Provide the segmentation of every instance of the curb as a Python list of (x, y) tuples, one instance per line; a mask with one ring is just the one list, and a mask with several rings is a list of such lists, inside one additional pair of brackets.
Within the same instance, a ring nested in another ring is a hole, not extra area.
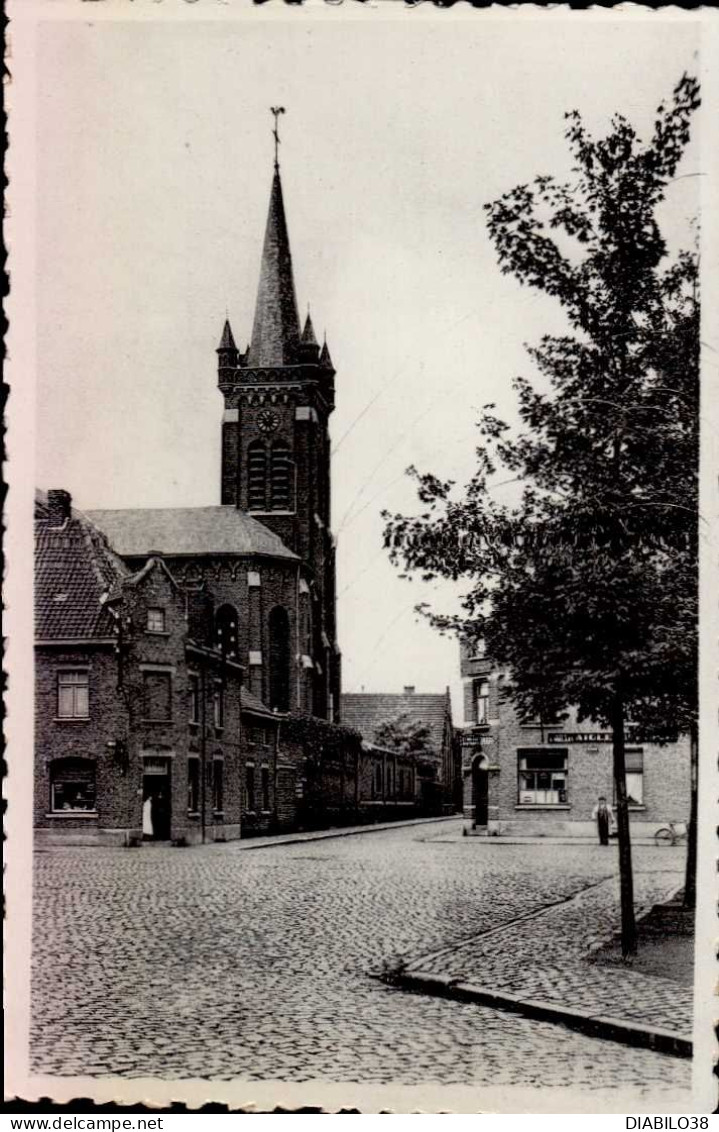
[(488, 1006), (521, 1014), (526, 1017), (558, 1024), (596, 1038), (601, 1038), (640, 1048), (644, 1048), (682, 1058), (692, 1058), (693, 1045), (690, 1039), (668, 1030), (659, 1028), (651, 1029), (615, 1018), (585, 1013), (542, 1001), (522, 998), (510, 992), (496, 991), (445, 976), (432, 976), (405, 973), (388, 977), (376, 976), (392, 987), (411, 992), (431, 995)]
[[(327, 839), (347, 837), (433, 823), (456, 821), (458, 815), (445, 815), (440, 817), (417, 818), (403, 821), (369, 824), (365, 826), (341, 828), (283, 835), (265, 839), (261, 837), (241, 839), (221, 844), (237, 851), (245, 851), (269, 848), (280, 845), (308, 843)], [(207, 843), (211, 845), (220, 843)]]

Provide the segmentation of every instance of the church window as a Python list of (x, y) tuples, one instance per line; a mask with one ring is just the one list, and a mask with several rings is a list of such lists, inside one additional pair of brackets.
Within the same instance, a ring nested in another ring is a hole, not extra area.
[(270, 489), (272, 510), (290, 510), (292, 506), (292, 487), (293, 471), (289, 446), (283, 441), (275, 441), (272, 446), (271, 457), (271, 478)]
[(288, 613), (283, 607), (277, 606), (271, 612), (269, 618), (270, 665), (269, 684), (270, 709), (285, 712), (289, 710), (290, 696), (290, 626)]
[(248, 510), (265, 510), (267, 506), (267, 456), (265, 444), (260, 441), (256, 441), (249, 445), (248, 454)]
[(215, 616), (215, 626), (216, 646), (224, 658), (232, 660), (238, 656), (238, 616), (236, 608), (228, 603), (219, 607)]

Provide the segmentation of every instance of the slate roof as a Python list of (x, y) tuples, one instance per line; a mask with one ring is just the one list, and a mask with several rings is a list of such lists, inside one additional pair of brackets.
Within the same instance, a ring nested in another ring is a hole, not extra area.
[(81, 513), (74, 511), (62, 527), (49, 527), (44, 499), (39, 495), (36, 506), (35, 551), (35, 631), (37, 640), (67, 640), (107, 638), (113, 636), (113, 620), (107, 607), (100, 599), (117, 588), (128, 575), (127, 568), (108, 546), (103, 536)]
[(266, 367), (296, 364), (300, 338), (299, 321), (293, 277), (292, 262), (279, 171), (275, 170), (272, 187), (263, 247), (259, 282), (248, 362), (250, 366)]
[(433, 694), (413, 693), (392, 694), (386, 693), (344, 693), (341, 697), (341, 721), (343, 725), (356, 729), (368, 743), (375, 743), (375, 729), (379, 724), (405, 714), (430, 728), (430, 743), (437, 753), (442, 750), (446, 715), (451, 712), (449, 692)]
[(152, 550), (168, 557), (228, 554), (235, 555), (260, 555), (296, 560), (297, 556), (273, 532), (246, 513), (231, 505), (186, 508), (109, 510), (90, 510), (86, 516), (103, 531), (115, 552), (125, 558), (147, 556)]

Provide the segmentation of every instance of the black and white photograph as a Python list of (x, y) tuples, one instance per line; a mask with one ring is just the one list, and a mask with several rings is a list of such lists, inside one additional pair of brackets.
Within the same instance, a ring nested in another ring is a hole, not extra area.
[(717, 1105), (711, 993), (716, 980), (716, 667), (703, 656), (716, 645), (716, 305), (716, 152), (707, 129), (719, 107), (706, 71), (719, 26), (708, 12), (470, 10), (401, 5), (14, 0), (10, 7), (9, 308), (7, 676), (11, 1094), (29, 1099), (178, 1103), (409, 1113), (712, 1113)]

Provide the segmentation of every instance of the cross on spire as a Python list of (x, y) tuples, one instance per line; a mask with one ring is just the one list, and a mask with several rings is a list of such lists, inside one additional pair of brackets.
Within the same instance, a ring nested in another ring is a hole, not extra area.
[(275, 148), (275, 154), (274, 167), (277, 172), (279, 169), (278, 150), (280, 142), (278, 126), (279, 115), (286, 112), (284, 107), (279, 106), (270, 108), (274, 118), (274, 123), (273, 132)]

